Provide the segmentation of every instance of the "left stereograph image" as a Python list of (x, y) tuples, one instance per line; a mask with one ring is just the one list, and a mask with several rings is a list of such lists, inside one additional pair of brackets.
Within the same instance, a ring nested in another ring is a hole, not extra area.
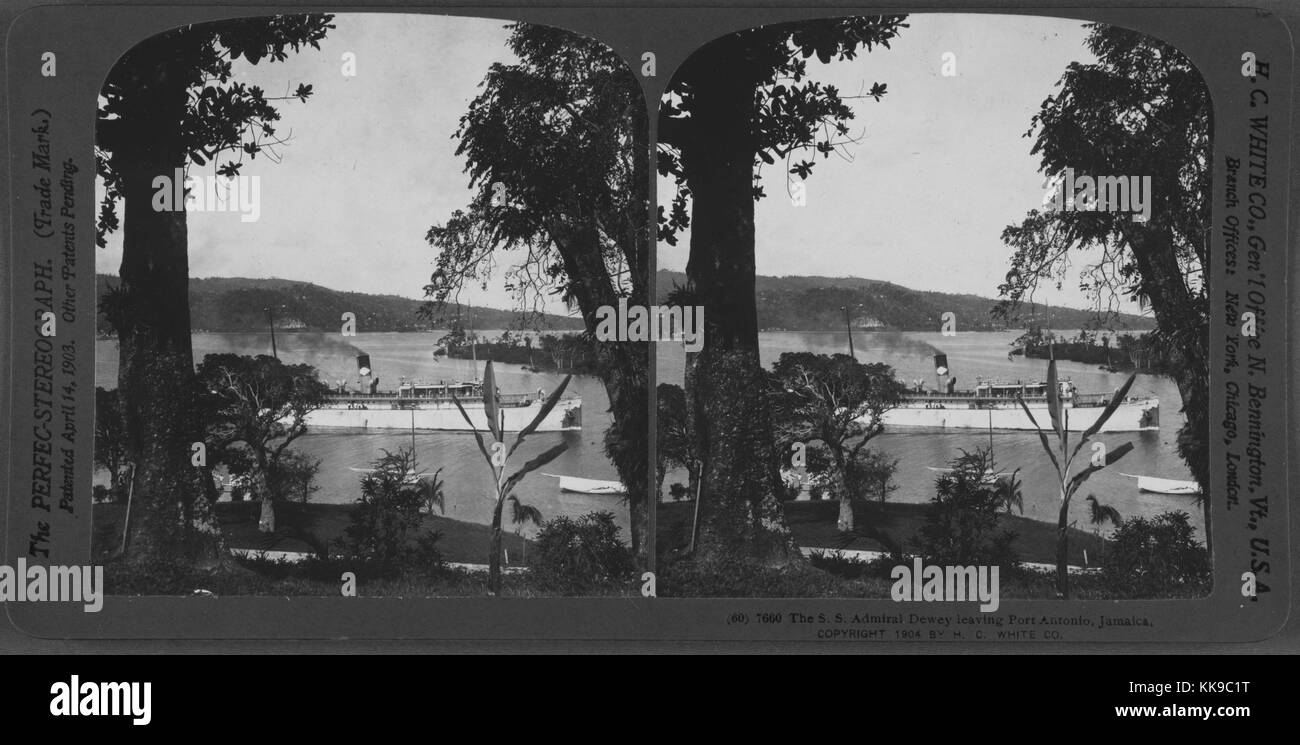
[(183, 27), (143, 40), (120, 59), (102, 84), (96, 131), (98, 217), (94, 551), (112, 594), (515, 596), (640, 594), (636, 578), (646, 552), (646, 345), (594, 341), (599, 309), (646, 302), (647, 110), (635, 76), (620, 57), (598, 41), (560, 29), (498, 20), (402, 14), (309, 14), (246, 18)]

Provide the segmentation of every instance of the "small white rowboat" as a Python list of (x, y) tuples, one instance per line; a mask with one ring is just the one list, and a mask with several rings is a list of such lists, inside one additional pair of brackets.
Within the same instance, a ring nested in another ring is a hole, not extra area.
[(1139, 491), (1159, 494), (1195, 496), (1200, 494), (1200, 489), (1196, 482), (1166, 479), (1128, 474), (1120, 474), (1137, 480)]
[(561, 491), (597, 495), (622, 495), (628, 493), (624, 485), (617, 481), (587, 479), (555, 474), (543, 473), (543, 475), (558, 478)]

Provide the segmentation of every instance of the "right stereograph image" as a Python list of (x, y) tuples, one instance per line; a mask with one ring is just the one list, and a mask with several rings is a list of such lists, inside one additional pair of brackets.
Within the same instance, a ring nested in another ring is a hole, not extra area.
[(1179, 50), (1153, 37), (1117, 26), (1045, 17), (944, 14), (834, 18), (748, 29), (708, 43), (676, 70), (659, 109), (657, 303), (703, 307), (703, 342), (657, 345), (658, 592), (662, 596), (864, 597), (903, 600), (930, 590), (931, 577), (967, 577), (971, 600), (1186, 598), (1210, 593), (1214, 494), (1209, 492), (1207, 253), (1210, 233), (1212, 106), (1201, 74)]

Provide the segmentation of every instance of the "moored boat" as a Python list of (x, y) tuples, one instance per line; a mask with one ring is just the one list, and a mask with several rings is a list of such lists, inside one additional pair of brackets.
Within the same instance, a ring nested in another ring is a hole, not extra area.
[(1188, 481), (1168, 479), (1128, 474), (1120, 474), (1124, 476), (1136, 479), (1139, 491), (1143, 492), (1172, 495), (1198, 496), (1201, 492), (1199, 485), (1193, 481)]
[[(328, 396), (325, 405), (309, 413), (306, 418), (307, 427), (314, 429), (362, 429), (432, 431), (467, 431), (471, 428), (460, 412), (461, 407), (481, 432), (489, 429), (481, 383), (457, 381), (422, 382), (401, 379), (396, 391), (379, 390), (379, 379), (373, 375), (368, 355), (360, 355), (357, 361), (361, 380), (356, 391), (341, 389)], [(546, 390), (540, 389), (532, 393), (497, 393), (499, 423), (504, 431), (517, 432), (529, 425), (540, 412), (546, 400)], [(582, 423), (582, 400), (574, 395), (561, 398), (534, 431), (547, 432), (580, 430)]]
[(600, 495), (623, 495), (627, 493), (626, 487), (619, 481), (588, 479), (557, 474), (543, 473), (542, 475), (558, 478), (561, 491), (577, 493)]
[[(980, 380), (974, 390), (956, 390), (955, 378), (950, 380), (947, 392), (914, 389), (905, 395), (902, 404), (884, 414), (884, 424), (890, 428), (906, 428), (1032, 430), (1037, 426), (1046, 430), (1051, 428), (1047, 399), (1047, 384), (1043, 382), (1001, 382)], [(1059, 396), (1067, 429), (1071, 431), (1088, 430), (1099, 420), (1113, 394), (1078, 392), (1071, 381), (1059, 381)], [(1159, 429), (1159, 402), (1157, 398), (1133, 396), (1123, 400), (1097, 432), (1147, 431)], [(1033, 421), (1021, 405), (1022, 400), (1033, 417)]]

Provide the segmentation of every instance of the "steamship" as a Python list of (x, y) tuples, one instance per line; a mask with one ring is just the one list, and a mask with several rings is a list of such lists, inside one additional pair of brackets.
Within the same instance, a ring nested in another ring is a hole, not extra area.
[[(1052, 428), (1047, 401), (1048, 384), (1043, 381), (1003, 381), (978, 378), (974, 390), (958, 390), (956, 378), (950, 375), (946, 355), (937, 353), (934, 358), (938, 389), (928, 389), (916, 382), (905, 396), (902, 404), (884, 415), (884, 425), (893, 428), (1034, 430), (1035, 426), (1020, 404), (1022, 399), (1040, 428), (1047, 430)], [(1068, 378), (1057, 382), (1064, 422), (1068, 431), (1085, 431), (1097, 422), (1114, 393), (1082, 393)], [(1159, 400), (1154, 397), (1130, 396), (1122, 402), (1097, 432), (1155, 431), (1159, 429)]]
[[(395, 390), (379, 390), (379, 379), (371, 367), (368, 354), (357, 355), (358, 390), (351, 390), (342, 385), (327, 397), (326, 405), (306, 415), (306, 425), (312, 429), (354, 429), (420, 431), (469, 431), (470, 427), (455, 404), (457, 400), (480, 431), (489, 430), (481, 381), (455, 381), (423, 382), (402, 378)], [(547, 391), (540, 389), (534, 392), (514, 393), (498, 392), (499, 421), (504, 431), (520, 431), (534, 420), (547, 398)], [(582, 404), (580, 397), (563, 396), (535, 430), (540, 432), (581, 430)]]

